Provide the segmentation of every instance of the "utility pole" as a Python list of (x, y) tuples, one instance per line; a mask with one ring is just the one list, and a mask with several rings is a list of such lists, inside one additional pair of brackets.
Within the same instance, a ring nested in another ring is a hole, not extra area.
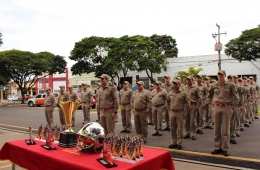
[(224, 33), (220, 33), (220, 27), (216, 22), (216, 26), (218, 27), (218, 34), (215, 33), (214, 35), (212, 32), (212, 37), (216, 39), (216, 36), (218, 36), (218, 42), (216, 41), (215, 47), (215, 51), (218, 51), (218, 69), (221, 70), (221, 56), (220, 52), (222, 49), (222, 44), (220, 42), (220, 35), (222, 34), (226, 34), (224, 35), (228, 34), (226, 32)]

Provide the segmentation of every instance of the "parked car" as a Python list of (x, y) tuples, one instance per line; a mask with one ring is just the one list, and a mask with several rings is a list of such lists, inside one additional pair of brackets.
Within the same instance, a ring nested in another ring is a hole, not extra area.
[[(40, 94), (38, 95), (34, 98), (30, 98), (27, 103), (28, 103), (28, 106), (31, 107), (44, 105), (45, 98), (46, 94), (44, 93), (45, 94)], [(55, 93), (55, 95), (54, 93), (56, 104), (58, 100), (58, 94)]]
[[(94, 109), (96, 108), (96, 94), (93, 94), (92, 92), (93, 97), (92, 106), (91, 105), (92, 109)], [(76, 92), (76, 93), (79, 99), (80, 97), (81, 99), (81, 92), (80, 91)], [(77, 109), (80, 110), (82, 109), (81, 106)]]
[(8, 97), (8, 102), (11, 101), (18, 101), (18, 96), (12, 96)]
[[(24, 94), (24, 99), (26, 100), (28, 100), (33, 97), (28, 94)], [(21, 95), (18, 99), (20, 102), (22, 100), (22, 96)]]

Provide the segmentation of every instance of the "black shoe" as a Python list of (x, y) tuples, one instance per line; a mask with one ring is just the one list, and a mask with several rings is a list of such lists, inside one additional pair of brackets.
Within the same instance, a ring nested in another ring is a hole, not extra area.
[(208, 125), (203, 128), (206, 129), (210, 127)]
[(223, 150), (223, 155), (225, 156), (229, 156), (229, 154), (227, 150)]
[(131, 131), (129, 130), (127, 130), (127, 133), (131, 133)]
[(245, 124), (244, 126), (246, 127), (250, 127), (249, 124)]
[(190, 135), (186, 135), (185, 134), (184, 139), (190, 138)]
[(223, 153), (223, 150), (219, 149), (216, 149), (212, 151), (211, 154), (216, 154)]
[(237, 133), (236, 132), (236, 137), (240, 137), (241, 135)]
[(237, 143), (235, 139), (231, 139), (230, 142), (232, 144), (237, 144)]
[(213, 126), (209, 126), (209, 129), (213, 129)]
[(170, 144), (168, 147), (172, 149), (177, 147), (177, 144)]
[(162, 130), (165, 131), (170, 131), (170, 128), (168, 127), (166, 127)]
[(162, 133), (158, 133), (158, 136), (162, 136), (163, 134)]
[(157, 136), (158, 134), (158, 132), (155, 132), (151, 135), (153, 136)]
[(203, 134), (203, 131), (202, 130), (198, 130), (197, 133), (199, 134)]
[(196, 137), (194, 136), (191, 137), (192, 140), (196, 140)]
[(255, 119), (260, 119), (257, 117), (255, 117)]
[(180, 150), (182, 149), (182, 145), (177, 145), (177, 149)]
[(147, 125), (152, 125), (152, 123), (148, 123)]
[(151, 127), (152, 126), (155, 124), (151, 123)]
[(252, 124), (251, 120), (250, 122), (249, 120), (249, 124)]
[(119, 132), (123, 133), (126, 133), (128, 131), (126, 130), (123, 130)]
[(240, 128), (240, 131), (244, 131), (244, 128)]

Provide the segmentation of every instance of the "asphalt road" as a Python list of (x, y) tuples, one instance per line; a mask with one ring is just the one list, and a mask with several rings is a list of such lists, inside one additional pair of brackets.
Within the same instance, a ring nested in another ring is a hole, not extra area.
[[(227, 157), (220, 155), (213, 156), (209, 153), (214, 149), (214, 143), (213, 139), (214, 135), (214, 130), (204, 129), (204, 135), (197, 135), (197, 140), (194, 141), (190, 139), (184, 139), (183, 146), (183, 150), (167, 149), (170, 143), (171, 139), (170, 132), (163, 132), (163, 136), (160, 137), (156, 136), (152, 136), (153, 130), (153, 126), (148, 126), (148, 135), (147, 146), (156, 147), (163, 149), (169, 150), (174, 158), (190, 159), (199, 161), (203, 161), (213, 163), (217, 163), (229, 165), (260, 169), (260, 156), (259, 152), (260, 146), (260, 137), (259, 133), (260, 129), (260, 120), (255, 120), (249, 128), (245, 128), (245, 131), (241, 132), (241, 137), (237, 138), (238, 145), (230, 145), (230, 151), (231, 156)], [(2, 106), (0, 109), (0, 127), (10, 129), (17, 129), (26, 131), (30, 125), (36, 131), (41, 124), (45, 125), (46, 123), (43, 107), (24, 107)], [(76, 133), (80, 130), (82, 126), (83, 116), (82, 110), (78, 110), (75, 117), (76, 123), (73, 129)], [(115, 132), (119, 134), (122, 129), (122, 126), (120, 113), (118, 113), (118, 121)], [(54, 122), (59, 124), (59, 119), (57, 107), (54, 111)], [(97, 118), (96, 112), (91, 112), (91, 121), (95, 121)], [(133, 115), (132, 117), (133, 128), (130, 135), (132, 136), (136, 135), (134, 127)]]

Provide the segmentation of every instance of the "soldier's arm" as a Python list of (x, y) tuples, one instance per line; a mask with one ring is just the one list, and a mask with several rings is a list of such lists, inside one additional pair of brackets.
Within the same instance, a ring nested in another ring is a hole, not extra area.
[(131, 104), (131, 100), (133, 95), (133, 91), (131, 90), (130, 89), (129, 96), (129, 100)]
[(114, 113), (117, 113), (119, 105), (118, 100), (118, 96), (115, 90), (113, 89), (115, 88), (111, 88), (112, 93), (114, 102)]
[(200, 89), (201, 88), (197, 87), (197, 107), (196, 105), (197, 109), (201, 104), (201, 100)]
[(190, 105), (189, 104), (188, 95), (185, 91), (184, 96), (184, 117), (185, 115), (185, 118), (188, 113), (189, 107)]
[(149, 112), (151, 110), (152, 104), (151, 100), (150, 99), (149, 93), (147, 90), (146, 95), (147, 107), (146, 112)]
[(233, 102), (234, 106), (237, 106), (238, 105), (240, 101), (238, 92), (235, 86), (233, 85), (235, 84), (231, 84), (230, 88), (232, 89), (230, 90), (232, 94), (233, 98)]
[(53, 108), (56, 106), (55, 98), (53, 94), (51, 97), (51, 100)]
[[(166, 108), (168, 106), (167, 99), (168, 94), (167, 91), (164, 91), (163, 96), (165, 102), (164, 103), (164, 108)], [(169, 93), (170, 93), (170, 92), (169, 91)]]
[(206, 102), (207, 104), (211, 104), (212, 102), (212, 100), (214, 93), (213, 85), (211, 85), (210, 89), (206, 98)]
[(168, 93), (166, 102), (167, 104), (168, 109), (170, 109), (170, 93)]
[(92, 91), (89, 92), (90, 98), (90, 105), (92, 105), (93, 100), (93, 96), (91, 92)]

